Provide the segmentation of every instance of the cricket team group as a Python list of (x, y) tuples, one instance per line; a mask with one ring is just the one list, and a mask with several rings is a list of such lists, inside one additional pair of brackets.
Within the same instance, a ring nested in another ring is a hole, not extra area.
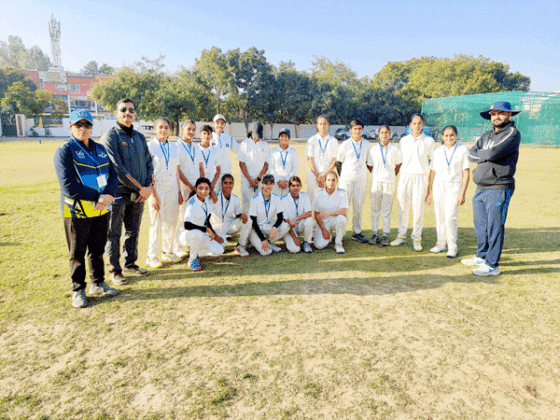
[[(213, 118), (213, 126), (205, 125), (200, 128), (200, 144), (192, 143), (196, 133), (195, 121), (187, 120), (181, 124), (179, 141), (168, 141), (172, 125), (165, 117), (154, 121), (155, 137), (149, 141), (132, 126), (137, 114), (134, 101), (124, 98), (116, 104), (117, 123), (96, 142), (91, 139), (93, 120), (88, 111), (72, 111), (70, 118), (70, 139), (56, 150), (54, 163), (61, 190), (61, 207), (70, 258), (70, 270), (73, 287), (72, 306), (79, 308), (87, 307), (85, 256), (90, 261), (91, 295), (116, 296), (119, 291), (104, 281), (104, 254), (107, 255), (110, 276), (114, 285), (127, 284), (126, 274), (147, 275), (149, 271), (138, 266), (138, 239), (145, 201), (148, 205), (150, 219), (149, 240), (146, 264), (153, 268), (161, 267), (163, 262), (179, 262), (188, 255), (188, 268), (194, 271), (203, 270), (199, 258), (221, 255), (234, 234), (239, 236), (234, 252), (245, 258), (249, 257), (248, 244), (263, 256), (282, 251), (280, 240), (290, 253), (307, 253), (326, 248), (333, 240), (335, 253), (344, 254), (343, 242), (351, 203), (353, 239), (364, 244), (396, 247), (405, 245), (409, 219), (412, 209), (412, 248), (422, 252), (423, 217), (426, 204), (434, 205), (438, 239), (429, 252), (458, 256), (457, 237), (459, 207), (464, 204), (470, 176), (470, 162), (478, 163), (473, 173), (476, 190), (472, 201), (474, 225), (478, 244), (476, 256), (462, 260), (462, 264), (476, 266), (471, 272), (477, 276), (500, 275), (499, 262), (504, 240), (504, 227), (509, 203), (515, 187), (514, 179), (520, 144), (520, 134), (511, 118), (517, 114), (508, 102), (497, 102), (479, 115), (492, 122), (492, 129), (482, 135), (471, 149), (457, 142), (457, 128), (451, 124), (441, 130), (441, 146), (436, 148), (434, 139), (424, 133), (424, 116), (415, 113), (410, 119), (410, 134), (403, 137), (397, 145), (390, 143), (391, 132), (388, 126), (381, 126), (378, 132), (379, 142), (372, 143), (363, 137), (364, 123), (357, 118), (350, 123), (351, 137), (340, 144), (329, 132), (329, 121), (324, 115), (316, 118), (317, 133), (307, 141), (305, 157), (308, 168), (307, 193), (302, 192), (303, 182), (297, 175), (300, 162), (299, 154), (290, 146), (291, 132), (286, 128), (279, 132), (279, 146), (272, 149), (263, 138), (263, 125), (259, 122), (250, 123), (248, 137), (240, 143), (224, 132), (227, 119), (220, 113)], [(362, 234), (362, 213), (369, 180), (373, 236), (369, 239)], [(396, 194), (398, 203), (398, 232), (393, 241), (389, 239), (392, 205)], [(242, 179), (234, 180), (231, 168), (232, 154), (238, 162)], [(241, 200), (232, 192), (235, 182), (240, 182)]]

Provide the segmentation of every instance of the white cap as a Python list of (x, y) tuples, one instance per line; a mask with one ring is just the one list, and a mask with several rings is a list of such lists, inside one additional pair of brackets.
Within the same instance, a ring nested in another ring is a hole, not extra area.
[(221, 114), (218, 114), (214, 116), (213, 121), (214, 122), (215, 122), (220, 119), (221, 119), (225, 122), (227, 122), (226, 118)]

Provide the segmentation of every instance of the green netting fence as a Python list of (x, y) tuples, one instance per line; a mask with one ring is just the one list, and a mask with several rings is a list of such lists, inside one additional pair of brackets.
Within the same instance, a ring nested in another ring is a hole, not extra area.
[(423, 100), (422, 113), (426, 120), (426, 125), (430, 127), (433, 135), (438, 136), (441, 129), (451, 123), (458, 128), (460, 142), (474, 142), (483, 133), (491, 129), (491, 122), (480, 117), (480, 112), (489, 108), (491, 104), (497, 101), (509, 101), (513, 110), (522, 110), (520, 114), (512, 118), (521, 132), (522, 144), (554, 146), (560, 146), (560, 93), (529, 92), (513, 91), (509, 92), (503, 92), (430, 99)]

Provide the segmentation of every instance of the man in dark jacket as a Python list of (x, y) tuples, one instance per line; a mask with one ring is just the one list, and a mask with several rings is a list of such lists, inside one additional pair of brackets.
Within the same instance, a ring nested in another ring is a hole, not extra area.
[(117, 102), (115, 113), (118, 121), (115, 126), (102, 136), (100, 141), (105, 147), (118, 175), (119, 182), (114, 203), (113, 204), (107, 237), (106, 252), (109, 259), (111, 278), (114, 284), (118, 285), (127, 283), (120, 264), (120, 240), (123, 223), (125, 228), (125, 236), (123, 253), (124, 259), (124, 272), (132, 273), (138, 275), (147, 275), (148, 271), (136, 265), (138, 254), (138, 239), (141, 221), (145, 202), (152, 192), (151, 186), (153, 170), (152, 160), (144, 135), (135, 130), (132, 125), (136, 117), (136, 112), (134, 104), (130, 99), (122, 99)]
[(480, 276), (497, 275), (501, 273), (498, 265), (502, 251), (505, 231), (504, 227), (510, 200), (515, 188), (514, 176), (518, 159), (521, 136), (514, 123), (510, 118), (521, 111), (512, 111), (510, 103), (500, 101), (493, 104), (490, 109), (479, 113), (482, 117), (491, 121), (493, 129), (483, 134), (470, 151), (469, 160), (478, 164), (473, 173), (473, 180), (477, 186), (473, 200), (473, 216), (478, 245), (476, 257), (461, 260), (464, 265), (479, 265), (472, 273)]

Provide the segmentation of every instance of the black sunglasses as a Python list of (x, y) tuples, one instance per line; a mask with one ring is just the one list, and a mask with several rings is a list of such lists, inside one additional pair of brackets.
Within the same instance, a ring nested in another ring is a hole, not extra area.
[(136, 113), (135, 108), (132, 108), (122, 107), (118, 110), (123, 113), (127, 111), (127, 110), (131, 113)]
[(84, 122), (80, 121), (72, 125), (79, 128), (83, 127), (88, 128), (90, 128), (94, 125), (89, 122)]

